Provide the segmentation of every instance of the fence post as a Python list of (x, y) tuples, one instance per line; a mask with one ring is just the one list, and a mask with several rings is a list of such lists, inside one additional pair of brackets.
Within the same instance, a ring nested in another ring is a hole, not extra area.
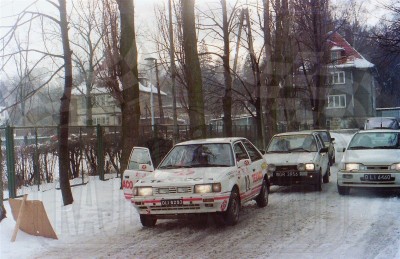
[(39, 161), (39, 155), (38, 142), (38, 138), (37, 129), (35, 126), (35, 142), (34, 159), (33, 163), (34, 163), (33, 167), (34, 171), (35, 183), (36, 183), (38, 187), (38, 192), (40, 189), (40, 178)]
[(9, 198), (16, 198), (16, 191), (15, 172), (15, 167), (14, 146), (14, 141), (13, 130), (14, 129), (9, 126), (7, 126), (5, 131), (6, 139), (6, 150), (8, 178), (8, 179)]
[(102, 128), (98, 123), (97, 126), (97, 166), (99, 175), (99, 179), (103, 181), (105, 180), (104, 175), (104, 162), (105, 164), (104, 157), (104, 145)]

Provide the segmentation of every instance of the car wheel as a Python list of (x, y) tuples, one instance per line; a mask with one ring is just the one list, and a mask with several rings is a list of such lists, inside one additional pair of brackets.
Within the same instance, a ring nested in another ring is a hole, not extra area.
[(257, 197), (256, 200), (256, 204), (257, 202), (258, 207), (266, 207), (268, 205), (269, 191), (268, 185), (266, 181), (267, 180), (263, 180), (262, 189), (261, 187), (260, 193)]
[(341, 195), (348, 195), (350, 191), (350, 188), (348, 187), (341, 186), (337, 185), (338, 193)]
[(141, 213), (140, 218), (140, 220), (143, 226), (146, 227), (154, 227), (157, 221), (157, 218), (155, 218), (151, 216), (147, 215), (142, 215)]
[(315, 186), (316, 191), (322, 191), (322, 174), (321, 170), (320, 170), (317, 177), (317, 182)]
[(329, 183), (330, 169), (329, 165), (324, 176), (323, 177), (323, 183)]
[(233, 189), (230, 197), (227, 210), (224, 213), (224, 220), (226, 225), (231, 226), (235, 225), (238, 222), (239, 218), (240, 203), (239, 196), (237, 189)]

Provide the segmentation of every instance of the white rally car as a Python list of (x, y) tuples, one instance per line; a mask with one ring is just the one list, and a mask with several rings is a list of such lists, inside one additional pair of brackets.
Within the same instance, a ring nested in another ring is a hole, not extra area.
[(238, 222), (240, 206), (244, 203), (254, 199), (259, 207), (264, 207), (268, 205), (269, 182), (266, 170), (268, 165), (259, 150), (249, 141), (243, 138), (216, 138), (212, 139), (195, 140), (179, 143), (172, 148), (154, 172), (136, 183), (133, 189), (132, 203), (139, 213), (142, 225), (148, 227), (154, 226), (159, 218), (178, 218), (211, 213), (215, 216), (218, 222), (227, 225), (233, 225)]
[(147, 148), (139, 147), (133, 147), (126, 170), (124, 171), (122, 185), (123, 189), (124, 197), (129, 200), (133, 197), (133, 187), (138, 180), (143, 178), (150, 174), (153, 174), (154, 168), (150, 154), (149, 150)]
[(368, 130), (360, 131), (353, 136), (346, 149), (340, 164), (340, 170), (337, 175), (337, 188), (340, 195), (348, 195), (351, 188), (389, 188), (400, 189), (400, 130), (382, 129)]

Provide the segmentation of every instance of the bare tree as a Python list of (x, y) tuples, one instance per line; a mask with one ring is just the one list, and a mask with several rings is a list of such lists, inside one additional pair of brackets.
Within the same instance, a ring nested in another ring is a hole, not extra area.
[(45, 45), (44, 50), (40, 49), (35, 49), (28, 46), (23, 49), (3, 55), (3, 57), (7, 59), (4, 65), (5, 66), (11, 58), (21, 53), (32, 52), (42, 55), (42, 57), (38, 59), (33, 67), (49, 58), (53, 61), (53, 65), (58, 63), (53, 60), (57, 58), (63, 59), (63, 64), (54, 70), (52, 75), (41, 85), (26, 94), (22, 101), (27, 99), (37, 93), (40, 89), (46, 85), (64, 68), (64, 91), (61, 98), (60, 111), (60, 129), (58, 138), (59, 142), (59, 172), (60, 186), (62, 193), (64, 205), (72, 204), (73, 198), (69, 181), (68, 131), (70, 104), (72, 85), (72, 67), (71, 50), (69, 46), (68, 23), (66, 5), (66, 0), (60, 0), (56, 3), (49, 0), (47, 2), (58, 10), (59, 14), (58, 19), (45, 13), (34, 11), (28, 9), (37, 2), (36, 1), (29, 6), (22, 12), (18, 16), (14, 25), (5, 34), (2, 39), (5, 43), (3, 48), (10, 46), (18, 28), (35, 20), (39, 20), (42, 27), (42, 36), (44, 41), (48, 40), (44, 28), (44, 20), (53, 22), (59, 29), (62, 35), (57, 39), (61, 39), (63, 50), (63, 55), (52, 54)]
[(86, 113), (86, 125), (90, 126), (93, 125), (92, 110), (94, 102), (91, 93), (96, 82), (95, 72), (99, 67), (100, 63), (103, 59), (102, 39), (104, 32), (102, 22), (97, 20), (102, 19), (100, 11), (102, 6), (99, 2), (94, 0), (88, 1), (73, 1), (73, 12), (78, 16), (76, 20), (71, 21), (71, 27), (74, 31), (74, 33), (71, 44), (75, 50), (73, 53), (73, 60), (83, 78), (86, 88), (83, 94), (85, 95)]
[(327, 40), (329, 36), (328, 32), (332, 25), (332, 21), (330, 17), (329, 0), (294, 0), (293, 3), (295, 10), (295, 16), (297, 29), (296, 40), (298, 43), (298, 49), (301, 54), (303, 72), (307, 81), (307, 87), (309, 95), (310, 104), (313, 116), (314, 128), (325, 127), (325, 98), (327, 83), (327, 66), (329, 62), (329, 53), (327, 49), (328, 44)]

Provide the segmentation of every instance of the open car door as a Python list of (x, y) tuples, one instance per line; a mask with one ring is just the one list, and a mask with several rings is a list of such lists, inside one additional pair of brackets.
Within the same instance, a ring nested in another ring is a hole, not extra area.
[(151, 158), (149, 149), (142, 147), (133, 147), (128, 163), (127, 169), (124, 171), (122, 184), (123, 188), (124, 195), (126, 199), (131, 199), (133, 194), (133, 188), (136, 182), (141, 179), (154, 172), (154, 166)]

